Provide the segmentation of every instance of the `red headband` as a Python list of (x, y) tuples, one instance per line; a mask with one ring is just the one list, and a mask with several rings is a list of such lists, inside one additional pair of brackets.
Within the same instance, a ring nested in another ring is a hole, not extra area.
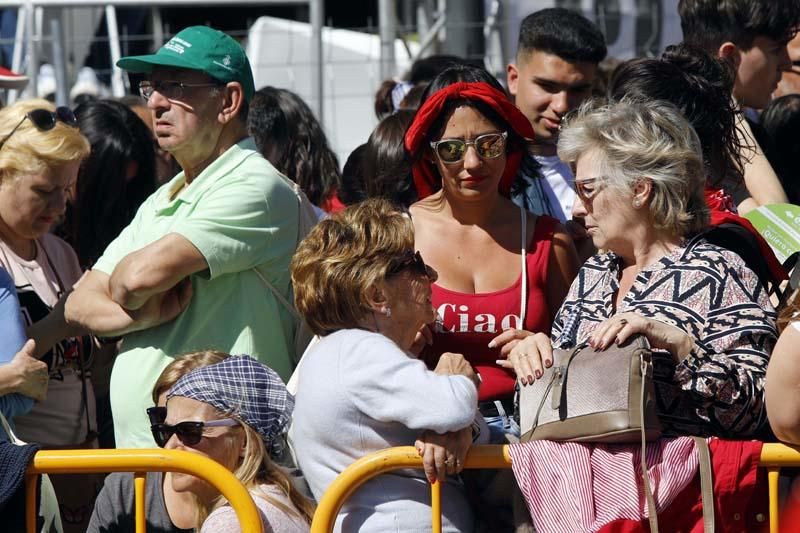
[[(504, 93), (483, 82), (458, 82), (436, 92), (427, 99), (417, 112), (405, 136), (405, 148), (415, 162), (412, 169), (415, 186), (420, 199), (433, 194), (439, 177), (437, 170), (429, 160), (419, 157), (419, 151), (427, 148), (425, 141), (426, 135), (449, 101), (459, 99), (479, 101), (487, 105), (508, 123), (517, 135), (527, 140), (534, 139), (534, 132), (530, 123), (525, 116), (508, 98)], [(503, 196), (509, 196), (512, 183), (516, 177), (523, 154), (523, 150), (517, 148), (508, 152), (506, 166), (498, 188)]]

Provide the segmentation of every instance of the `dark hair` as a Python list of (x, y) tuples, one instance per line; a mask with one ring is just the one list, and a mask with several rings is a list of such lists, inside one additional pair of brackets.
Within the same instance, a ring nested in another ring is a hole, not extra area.
[(761, 115), (761, 124), (771, 140), (770, 144), (765, 142), (765, 154), (775, 169), (782, 183), (791, 203), (796, 204), (800, 203), (800, 95), (790, 94), (773, 100)]
[[(412, 166), (423, 157), (425, 148), (433, 141), (439, 139), (445, 130), (446, 122), (456, 108), (466, 105), (472, 107), (482, 114), (491, 122), (508, 132), (507, 150), (524, 149), (526, 154), (521, 165), (521, 172), (533, 177), (540, 167), (526, 149), (527, 141), (517, 134), (510, 124), (495, 111), (483, 102), (464, 99), (456, 99), (448, 102), (426, 133), (426, 139), (421, 150), (414, 154), (409, 154)], [(496, 78), (483, 68), (466, 65), (454, 65), (440, 73), (428, 86), (421, 100), (421, 106), (434, 93), (456, 83), (462, 82), (473, 83), (486, 83), (501, 92), (507, 97), (508, 94)], [(521, 180), (517, 179), (512, 186), (512, 194), (516, 194), (522, 185)]]
[(367, 196), (371, 198), (383, 198), (388, 199), (399, 205), (408, 207), (418, 199), (411, 172), (411, 165), (404, 148), (404, 137), (407, 129), (413, 120), (415, 112), (411, 110), (399, 110), (381, 121), (369, 137), (363, 157), (363, 172)]
[[(91, 267), (109, 244), (132, 220), (141, 203), (156, 190), (154, 139), (149, 127), (128, 107), (120, 102), (109, 100), (92, 100), (82, 104), (75, 109), (80, 131), (91, 143), (91, 154), (82, 163), (77, 181), (77, 193), (73, 204), (68, 207), (63, 227), (63, 234), (76, 251), (81, 265), (85, 268)], [(131, 162), (137, 165), (136, 174), (130, 179), (126, 178)]]
[(321, 126), (311, 110), (301, 97), (289, 90), (266, 86), (256, 92), (251, 102), (248, 120), (248, 132), (254, 137), (258, 150), (281, 172), (300, 186), (313, 204), (320, 206), (339, 188), (340, 175), (337, 157), (331, 149)]
[[(453, 65), (466, 65), (482, 67), (482, 61), (466, 59), (458, 56), (450, 55), (433, 55), (415, 60), (406, 76), (404, 82), (391, 79), (383, 81), (375, 94), (374, 109), (377, 117), (381, 120), (401, 107), (395, 107), (392, 97), (392, 93), (399, 83), (408, 83), (412, 87), (407, 91), (403, 99), (408, 107), (418, 108), (420, 90), (416, 90), (414, 96), (415, 100), (410, 99), (406, 100), (419, 85), (428, 83), (442, 71)], [(410, 105), (415, 102), (418, 106)]]
[(342, 170), (341, 185), (338, 195), (340, 200), (347, 206), (358, 203), (366, 199), (365, 182), (363, 166), (367, 143), (360, 145), (353, 150), (347, 159)]
[(736, 134), (736, 110), (730, 96), (734, 81), (734, 75), (730, 66), (726, 63), (693, 46), (683, 44), (668, 47), (661, 59), (636, 59), (628, 61), (618, 66), (609, 84), (608, 93), (609, 99), (618, 101), (625, 97), (642, 101), (663, 100), (675, 105), (695, 129), (700, 141), (710, 184), (719, 188), (728, 183), (740, 183), (743, 175), (740, 153), (741, 147)]
[(771, 38), (779, 42), (788, 42), (796, 32), (796, 28), (800, 23), (800, 4), (795, 0), (680, 0), (678, 8), (684, 40), (709, 52), (716, 53), (717, 48), (725, 42), (731, 42), (744, 50), (751, 49), (755, 37), (762, 36)]
[(411, 88), (400, 103), (399, 110), (410, 110), (414, 111), (420, 107), (422, 97), (430, 82), (422, 82)]
[(528, 15), (521, 23), (518, 41), (518, 55), (535, 51), (539, 51), (554, 55), (569, 62), (585, 62), (597, 64), (607, 56), (607, 49), (604, 36), (596, 25), (578, 13), (564, 8), (546, 8)]

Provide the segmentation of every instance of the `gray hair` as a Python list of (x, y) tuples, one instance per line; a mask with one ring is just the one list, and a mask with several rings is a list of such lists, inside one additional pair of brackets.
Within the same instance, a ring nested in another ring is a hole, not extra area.
[(704, 199), (705, 173), (700, 142), (695, 131), (675, 106), (664, 101), (652, 100), (647, 103), (624, 99), (604, 106), (592, 101), (584, 103), (566, 122), (559, 136), (558, 155), (564, 161), (573, 165), (581, 155), (594, 151), (609, 186), (619, 191), (631, 191), (639, 179), (646, 178), (652, 182), (652, 191), (648, 204), (654, 228), (682, 236), (698, 232), (708, 225), (709, 211)]

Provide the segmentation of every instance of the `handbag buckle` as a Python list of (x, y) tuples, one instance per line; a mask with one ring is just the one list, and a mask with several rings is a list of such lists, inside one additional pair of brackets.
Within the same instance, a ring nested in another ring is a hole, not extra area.
[(554, 373), (552, 378), (551, 401), (551, 406), (553, 410), (557, 410), (560, 408), (562, 387), (563, 386), (564, 368), (563, 366), (556, 366), (553, 370)]

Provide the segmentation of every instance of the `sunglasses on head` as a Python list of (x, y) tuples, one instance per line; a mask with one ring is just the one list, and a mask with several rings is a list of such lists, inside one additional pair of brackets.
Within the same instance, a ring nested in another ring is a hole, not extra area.
[(74, 127), (78, 126), (77, 119), (70, 107), (62, 106), (53, 111), (45, 109), (36, 109), (29, 111), (5, 137), (0, 142), (0, 149), (7, 141), (13, 135), (26, 119), (30, 120), (37, 129), (41, 131), (48, 131), (53, 129), (59, 120), (69, 126)]
[(151, 431), (155, 441), (158, 446), (163, 448), (174, 433), (182, 443), (189, 446), (197, 445), (203, 437), (203, 428), (212, 427), (237, 426), (240, 422), (231, 418), (226, 419), (207, 421), (186, 421), (171, 425), (163, 422), (151, 424)]
[(430, 273), (428, 267), (422, 258), (420, 252), (408, 252), (402, 256), (390, 266), (387, 272), (387, 276), (390, 276), (398, 274), (405, 270), (410, 268), (418, 274), (428, 277), (430, 277)]
[(472, 145), (479, 156), (484, 159), (494, 159), (505, 153), (506, 142), (507, 138), (507, 132), (491, 133), (478, 136), (472, 141), (467, 141), (459, 139), (444, 139), (430, 143), (431, 147), (441, 162), (445, 164), (452, 164), (460, 162), (465, 158), (468, 146)]

